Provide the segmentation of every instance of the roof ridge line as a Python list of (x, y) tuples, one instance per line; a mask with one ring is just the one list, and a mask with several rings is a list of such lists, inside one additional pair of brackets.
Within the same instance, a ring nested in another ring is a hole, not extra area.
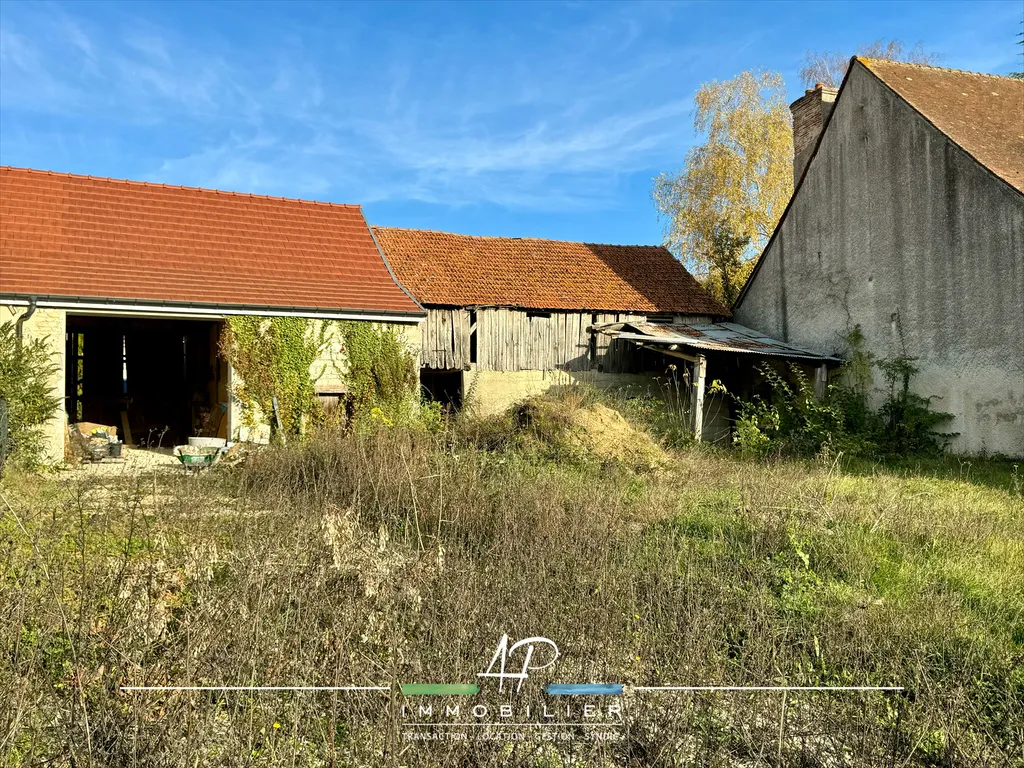
[(237, 197), (293, 202), (331, 207), (361, 209), (360, 204), (338, 203), (297, 198), (249, 193), (194, 186), (179, 185), (88, 175), (7, 165), (0, 167), (0, 171), (17, 171), (32, 174), (98, 181), (104, 181), (113, 183), (176, 190), (204, 192)]
[(564, 240), (548, 238), (500, 236), (486, 235), (474, 235), (438, 230), (403, 227), (393, 227), (377, 225), (371, 225), (372, 230), (388, 230), (404, 232), (411, 232), (446, 235), (464, 238), (488, 240), (523, 241), (532, 241), (552, 243), (621, 248), (667, 248), (662, 244), (622, 244), (600, 243), (572, 240)]
[(853, 58), (868, 66), (872, 63), (891, 64), (907, 67), (911, 67), (928, 70), (933, 70), (978, 76), (1006, 80), (1016, 81), (1018, 79), (1005, 75), (973, 71), (954, 68), (908, 62), (904, 62), (859, 55), (855, 55)]

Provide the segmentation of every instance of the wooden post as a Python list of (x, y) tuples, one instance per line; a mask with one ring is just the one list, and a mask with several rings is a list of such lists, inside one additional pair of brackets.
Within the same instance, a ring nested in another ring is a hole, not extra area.
[(286, 444), (287, 440), (283, 428), (277, 396), (272, 396), (272, 404), (273, 416), (278, 436), (282, 444)]
[(706, 357), (699, 353), (694, 364), (694, 376), (691, 400), (691, 408), (693, 423), (693, 436), (696, 441), (702, 440), (706, 365)]
[(825, 396), (828, 380), (828, 370), (826, 364), (821, 364), (816, 370), (814, 386), (814, 397), (820, 401)]

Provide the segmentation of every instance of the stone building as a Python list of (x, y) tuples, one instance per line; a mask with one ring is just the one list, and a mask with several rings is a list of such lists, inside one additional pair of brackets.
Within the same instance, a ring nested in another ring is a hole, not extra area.
[[(342, 319), (399, 325), (415, 353), (424, 311), (395, 280), (358, 206), (338, 205), (4, 167), (0, 173), (0, 321), (14, 320), (25, 339), (45, 338), (58, 368), (52, 386), (65, 404), (45, 430), (50, 459), (63, 459), (67, 422), (84, 421), (115, 425), (129, 442), (166, 429), (163, 445), (183, 442), (204, 424), (222, 437), (258, 439), (260, 430), (245, 425), (234, 392), (234, 373), (218, 353), (218, 340), (224, 319), (234, 315), (287, 316), (325, 320)], [(343, 353), (335, 335), (313, 370), (320, 394), (335, 398), (343, 389)]]
[(860, 325), (869, 351), (878, 357), (912, 356), (921, 371), (911, 385), (922, 396), (935, 396), (934, 409), (954, 414), (951, 449), (961, 453), (1024, 455), (1024, 80), (854, 57), (838, 94), (819, 86), (793, 104), (796, 184), (794, 195), (733, 310), (737, 321), (787, 342), (842, 353), (848, 332)]

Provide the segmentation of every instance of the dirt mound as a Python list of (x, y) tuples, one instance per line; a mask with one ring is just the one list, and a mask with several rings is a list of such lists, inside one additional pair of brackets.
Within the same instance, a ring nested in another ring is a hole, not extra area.
[(571, 420), (576, 429), (572, 434), (587, 450), (603, 459), (612, 459), (640, 469), (655, 469), (663, 465), (667, 459), (666, 454), (648, 433), (633, 426), (618, 412), (600, 403), (572, 412)]
[(648, 433), (634, 426), (617, 411), (600, 403), (583, 404), (569, 399), (553, 399), (538, 397), (527, 401), (514, 408), (513, 419), (518, 428), (545, 444), (556, 453), (566, 455), (588, 455), (606, 461), (616, 461), (642, 471), (650, 471), (665, 466), (668, 456)]

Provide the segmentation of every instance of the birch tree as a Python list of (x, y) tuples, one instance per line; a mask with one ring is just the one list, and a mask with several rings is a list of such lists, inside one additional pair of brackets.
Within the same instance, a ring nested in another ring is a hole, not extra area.
[[(653, 197), (663, 224), (666, 245), (700, 278), (726, 301), (731, 299), (722, 288), (729, 287), (728, 293), (735, 293), (738, 276), (750, 270), (744, 266), (764, 247), (792, 193), (793, 145), (790, 118), (784, 83), (780, 74), (768, 71), (745, 71), (728, 81), (704, 83), (695, 96), (694, 129), (705, 141), (689, 149), (682, 169), (674, 173), (663, 173), (654, 179)], [(730, 246), (730, 258), (720, 259), (724, 233), (728, 233), (731, 243), (744, 243), (740, 253)], [(722, 279), (707, 280), (718, 263), (731, 271)]]
[[(805, 87), (810, 88), (819, 83), (831, 87), (839, 87), (846, 73), (851, 58), (851, 54), (840, 52), (808, 51), (805, 55), (804, 65), (800, 72), (801, 81)], [(925, 52), (920, 42), (908, 50), (899, 40), (878, 40), (858, 49), (856, 55), (868, 58), (933, 66), (941, 60), (938, 54)]]

